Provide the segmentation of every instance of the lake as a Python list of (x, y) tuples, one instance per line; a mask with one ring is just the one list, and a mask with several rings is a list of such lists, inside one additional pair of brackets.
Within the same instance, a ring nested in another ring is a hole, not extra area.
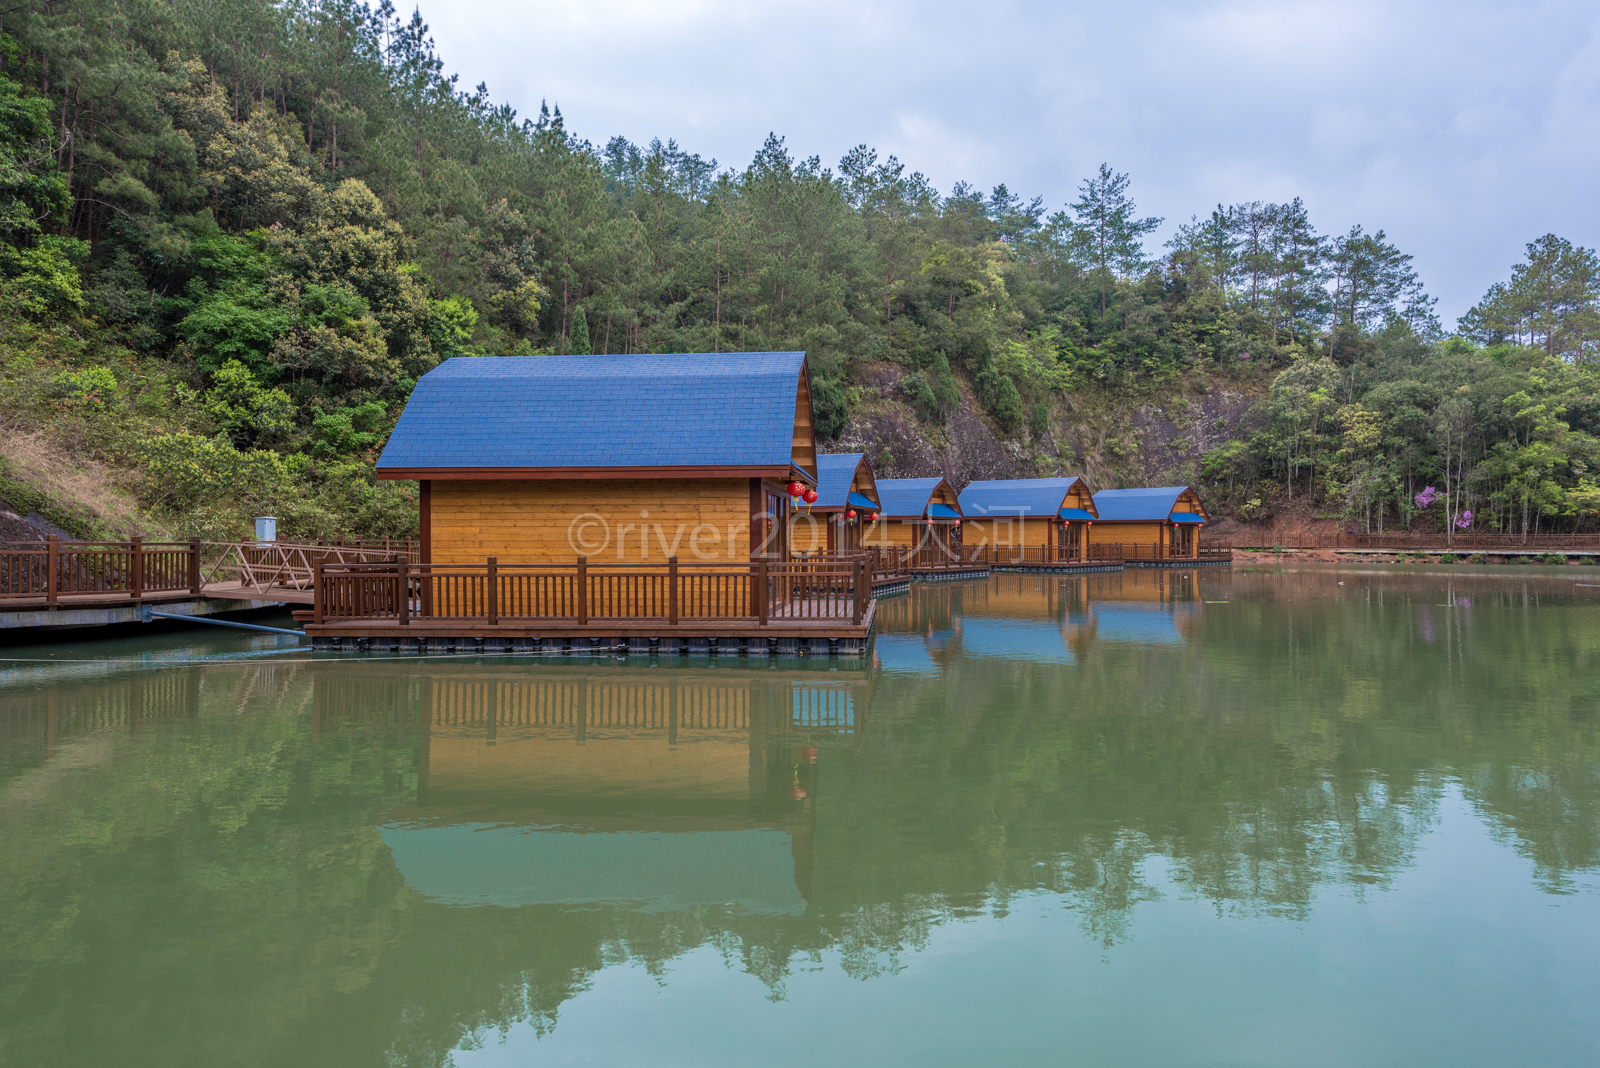
[(927, 583), (879, 602), (876, 640), (866, 660), (314, 656), (289, 638), (192, 631), (1, 648), (0, 653), (0, 1058), (6, 1066), (970, 1065), (1225, 1066), (1600, 1064), (1600, 568), (1300, 568), (1259, 565)]

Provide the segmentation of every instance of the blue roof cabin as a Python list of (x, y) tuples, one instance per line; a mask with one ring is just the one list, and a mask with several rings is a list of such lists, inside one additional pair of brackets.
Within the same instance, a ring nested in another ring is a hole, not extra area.
[(867, 524), (867, 517), (878, 512), (880, 505), (876, 484), (870, 464), (863, 453), (823, 454), (817, 457), (817, 499), (808, 505), (804, 504), (794, 517), (791, 547), (798, 551), (848, 552), (860, 548), (862, 532)]
[(377, 464), (379, 477), (420, 481), (422, 562), (439, 564), (516, 563), (570, 563), (580, 555), (597, 561), (746, 560), (758, 554), (787, 556), (791, 483), (815, 486), (817, 465), (807, 367), (803, 352), (462, 358), (447, 360), (419, 380)]
[(881, 505), (879, 522), (869, 524), (863, 538), (864, 545), (921, 547), (936, 544), (950, 551), (961, 544), (960, 526), (962, 513), (958, 496), (947, 480), (941, 477), (930, 478), (878, 480), (877, 487)]
[(1103, 490), (1093, 496), (1099, 516), (1089, 531), (1090, 545), (1122, 544), (1125, 557), (1167, 558), (1197, 555), (1199, 529), (1209, 518), (1195, 489), (1185, 486)]
[(973, 481), (961, 492), (959, 500), (964, 518), (963, 543), (970, 547), (989, 546), (995, 563), (1016, 563), (1079, 559), (1084, 556), (1086, 524), (1096, 519), (1094, 500), (1087, 483), (1077, 475), (1051, 478)]

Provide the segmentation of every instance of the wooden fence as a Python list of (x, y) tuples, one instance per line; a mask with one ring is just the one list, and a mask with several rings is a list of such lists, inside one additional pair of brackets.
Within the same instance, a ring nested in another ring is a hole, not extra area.
[(1225, 537), (1203, 538), (1201, 546), (1219, 550), (1244, 549), (1330, 549), (1408, 551), (1440, 550), (1495, 553), (1511, 555), (1579, 550), (1600, 551), (1600, 533), (1531, 535), (1470, 533), (1448, 534), (1399, 533), (1389, 534), (1358, 534), (1340, 532), (1329, 534), (1259, 536), (1237, 535)]
[(0, 543), (0, 598), (27, 599), (56, 603), (62, 596), (107, 595), (137, 600), (149, 595), (185, 592), (200, 596), (207, 586), (226, 584), (266, 590), (272, 588), (309, 589), (316, 564), (415, 561), (418, 543), (399, 539), (367, 539), (357, 542), (325, 542), (309, 545), (283, 543), (145, 542), (139, 538), (117, 543), (74, 542), (51, 536), (44, 542)]
[(624, 621), (656, 621), (674, 625), (684, 621), (801, 622), (861, 623), (871, 596), (865, 555), (781, 562), (761, 560), (746, 564), (681, 563), (674, 557), (664, 564), (593, 564), (581, 557), (572, 565), (501, 564), (494, 557), (482, 565), (412, 564), (408, 563), (315, 565), (313, 624), (346, 620), (394, 620), (406, 626), (416, 619), (479, 621), (491, 626), (510, 621), (558, 621), (577, 626)]
[(0, 543), (0, 598), (30, 598), (53, 603), (63, 596), (90, 594), (124, 594), (135, 600), (149, 594), (176, 592), (200, 592), (202, 585), (200, 566), (202, 543), (146, 543), (137, 538), (125, 543), (64, 542), (53, 536), (43, 543)]

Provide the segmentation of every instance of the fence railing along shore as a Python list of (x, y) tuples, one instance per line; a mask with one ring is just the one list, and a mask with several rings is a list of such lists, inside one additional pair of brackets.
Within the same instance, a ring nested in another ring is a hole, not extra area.
[(1600, 551), (1600, 533), (1568, 534), (1496, 534), (1474, 533), (1445, 534), (1422, 533), (1372, 534), (1337, 532), (1332, 534), (1236, 535), (1203, 539), (1202, 546), (1220, 550), (1245, 549), (1325, 549), (1402, 551), (1425, 550), (1476, 551), (1515, 555), (1547, 551), (1576, 550)]
[(311, 543), (223, 543), (194, 540), (183, 542), (146, 542), (138, 538), (125, 542), (76, 542), (52, 536), (41, 542), (0, 542), (0, 597), (58, 602), (62, 596), (124, 596), (133, 601), (152, 595), (188, 592), (198, 597), (208, 585), (229, 584), (259, 588), (308, 588), (317, 563), (416, 560), (418, 542), (404, 539), (365, 539)]
[(309, 622), (318, 624), (356, 620), (391, 620), (402, 626), (419, 619), (473, 622), (494, 626), (513, 621), (559, 622), (575, 626), (626, 621), (667, 623), (741, 622), (754, 624), (812, 622), (860, 625), (872, 597), (865, 555), (823, 560), (787, 561), (760, 560), (739, 564), (668, 561), (662, 564), (597, 564), (579, 556), (573, 564), (502, 564), (493, 558), (483, 565), (408, 564), (341, 564), (316, 566), (315, 597)]

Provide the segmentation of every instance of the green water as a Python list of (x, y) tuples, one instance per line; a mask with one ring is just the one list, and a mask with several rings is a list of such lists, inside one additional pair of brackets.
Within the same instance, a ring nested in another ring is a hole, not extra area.
[(1587, 1065), (1600, 1059), (1600, 568), (1404, 571), (1146, 571), (921, 585), (881, 604), (870, 662), (314, 658), (285, 639), (201, 633), (0, 650), (0, 838), (0, 1064), (41, 1065), (1284, 1065)]

